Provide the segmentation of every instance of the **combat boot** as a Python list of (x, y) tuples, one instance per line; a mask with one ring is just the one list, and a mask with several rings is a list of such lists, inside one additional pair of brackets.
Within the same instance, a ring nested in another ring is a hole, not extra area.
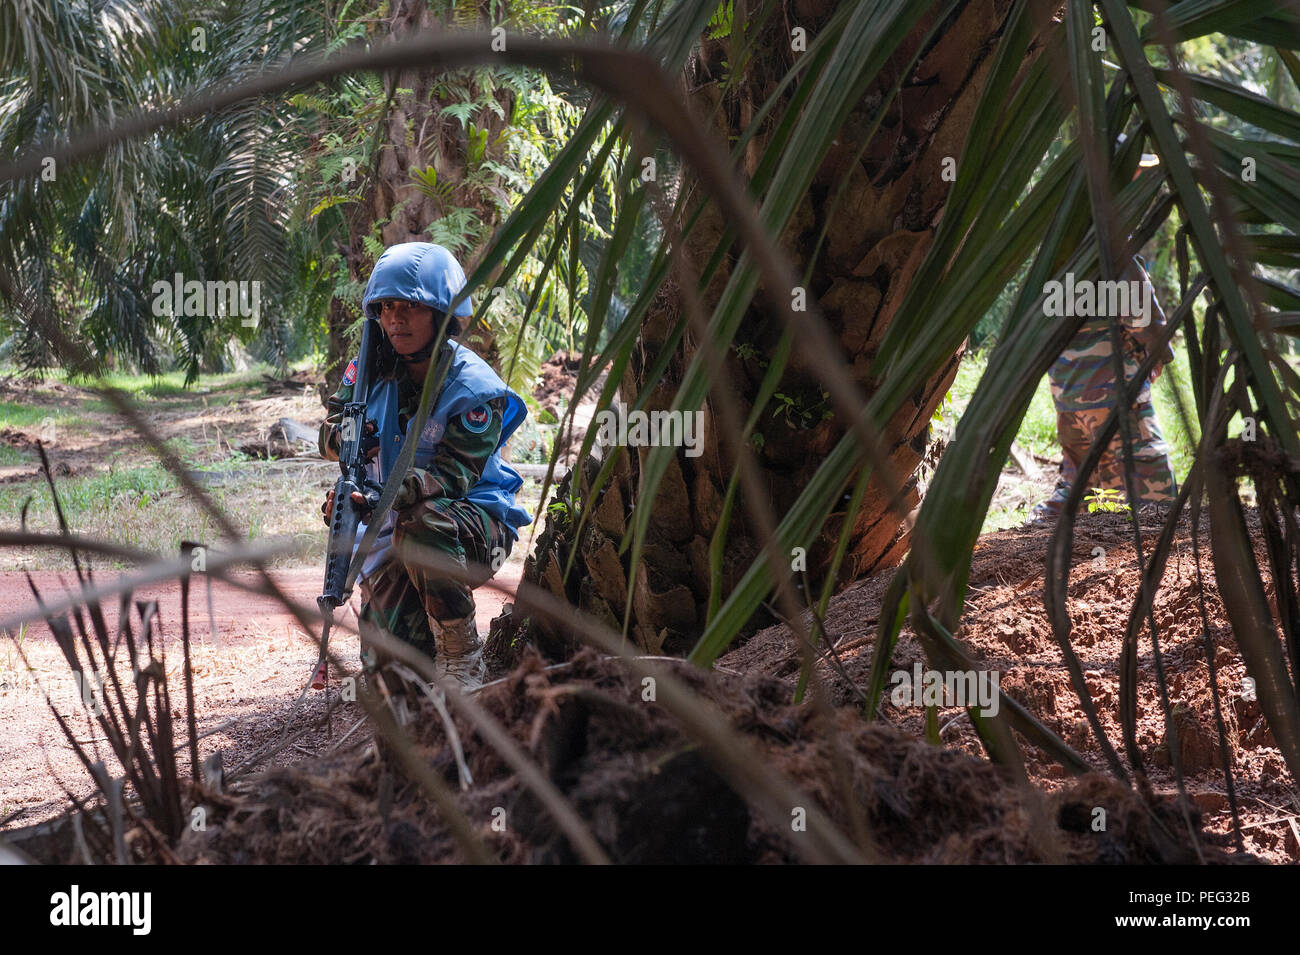
[(467, 693), (482, 686), (486, 675), (486, 666), (482, 658), (482, 643), (478, 635), (474, 618), (470, 616), (458, 620), (440, 621), (435, 629), (436, 656), (434, 662), (436, 675), (441, 679), (447, 679)]

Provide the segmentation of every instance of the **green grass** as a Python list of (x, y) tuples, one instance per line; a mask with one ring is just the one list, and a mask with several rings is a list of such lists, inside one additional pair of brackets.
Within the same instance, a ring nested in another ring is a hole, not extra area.
[[(117, 467), (108, 471), (56, 479), (59, 497), (69, 524), (74, 533), (161, 554), (177, 554), (181, 540), (194, 540), (221, 545), (215, 523), (160, 465), (150, 463), (129, 467)], [(261, 469), (244, 462), (233, 462), (249, 469), (243, 482), (212, 488), (209, 494), (241, 530), (241, 540), (275, 537), (292, 538), (295, 547), (277, 563), (311, 562), (323, 551), (324, 529), (318, 508), (325, 493), (316, 475), (260, 473)], [(43, 481), (33, 480), (0, 486), (0, 526), (19, 527), (24, 502), (28, 502), (28, 528), (43, 532), (57, 531), (57, 520), (48, 486)], [(69, 566), (67, 557), (55, 550), (0, 553), (0, 569), (51, 569)]]
[[(96, 455), (95, 470), (56, 478), (59, 497), (72, 532), (166, 556), (176, 554), (183, 539), (227, 547), (231, 542), (219, 540), (215, 523), (139, 441)], [(279, 566), (314, 566), (323, 560), (326, 532), (318, 509), (338, 467), (298, 468), (274, 474), (281, 462), (259, 462), (214, 441), (217, 428), (206, 441), (188, 433), (168, 440), (188, 468), (212, 472), (241, 471), (239, 481), (212, 487), (208, 493), (238, 527), (240, 541), (275, 538), (292, 540), (292, 550), (274, 562)], [(108, 383), (128, 393), (146, 414), (219, 406), (261, 395), (263, 366), (245, 372), (206, 376), (191, 390), (185, 390), (179, 372), (161, 376), (115, 375), (92, 382), (54, 373), (50, 377), (82, 389), (96, 383)], [(52, 425), (57, 452), (59, 433), (123, 428), (110, 403), (84, 392), (72, 396), (36, 386), (25, 402), (0, 402), (0, 427), (13, 427), (31, 434)], [(40, 532), (56, 532), (57, 518), (45, 479), (34, 476), (0, 486), (0, 527), (17, 529), (26, 502), (28, 528)], [(70, 568), (66, 553), (49, 548), (0, 552), (0, 571)], [(35, 470), (37, 456), (0, 443), (0, 465), (23, 465)], [(519, 503), (532, 509), (538, 505), (540, 483), (529, 479), (518, 496)], [(116, 563), (96, 558), (96, 567), (118, 567)], [(522, 563), (524, 551), (522, 544), (510, 558)]]
[(180, 371), (167, 372), (160, 375), (114, 373), (98, 378), (78, 378), (69, 376), (62, 370), (53, 371), (50, 378), (83, 387), (110, 386), (136, 397), (188, 397), (194, 395), (198, 390), (213, 389), (234, 384), (247, 384), (258, 377), (264, 369), (254, 370), (205, 376), (188, 388), (184, 386), (185, 374)]
[(30, 463), (36, 459), (31, 453), (22, 451), (6, 444), (0, 444), (0, 466), (10, 466)]
[[(50, 374), (51, 379), (86, 388), (109, 386), (122, 391), (147, 408), (160, 400), (168, 409), (180, 410), (190, 407), (227, 405), (248, 397), (257, 395), (262, 384), (261, 375), (271, 371), (270, 366), (258, 365), (246, 371), (205, 375), (187, 389), (184, 385), (184, 373), (170, 372), (157, 376), (138, 374), (112, 374), (99, 378), (75, 378), (58, 369)], [(79, 408), (88, 413), (113, 415), (117, 412), (109, 401), (87, 395), (78, 401)]]
[(0, 402), (0, 427), (23, 428), (39, 427), (45, 419), (58, 416), (61, 411), (69, 417), (74, 413), (72, 409), (53, 408), (47, 405), (12, 402)]
[[(165, 555), (178, 554), (181, 540), (193, 540), (223, 546), (213, 521), (160, 465), (150, 464), (55, 480), (68, 523), (75, 533)], [(274, 562), (277, 566), (311, 566), (323, 560), (326, 531), (318, 508), (336, 472), (326, 468), (275, 474), (259, 463), (235, 457), (204, 470), (239, 470), (245, 473), (239, 482), (211, 488), (209, 494), (240, 529), (241, 540), (291, 539), (293, 548)], [(47, 484), (34, 480), (0, 486), (0, 526), (18, 528), (24, 502), (30, 500), (27, 517), (30, 530), (56, 532), (57, 521)], [(66, 555), (54, 549), (0, 552), (0, 571), (20, 569), (62, 569), (71, 566)], [(533, 511), (539, 502), (540, 484), (530, 478), (517, 497), (519, 503)], [(525, 555), (521, 544), (511, 556), (521, 562)], [(95, 566), (123, 566), (99, 558)], [(523, 528), (520, 538), (526, 541), (530, 528)]]
[[(95, 464), (106, 468), (55, 479), (69, 526), (76, 533), (160, 554), (176, 554), (181, 540), (197, 540), (223, 546), (213, 521), (139, 441), (104, 453)], [(189, 468), (247, 471), (242, 481), (212, 488), (210, 493), (239, 529), (239, 539), (287, 538), (295, 542), (292, 551), (276, 563), (315, 562), (323, 552), (324, 530), (319, 511), (322, 474), (310, 469), (279, 473), (239, 453), (229, 453), (211, 437), (186, 434), (170, 438), (168, 443)], [(146, 413), (189, 412), (261, 395), (263, 366), (248, 371), (206, 376), (187, 391), (180, 373), (160, 375), (112, 375), (92, 381), (54, 373), (49, 378), (82, 388), (105, 383), (125, 391)], [(32, 435), (52, 427), (56, 451), (63, 433), (121, 430), (112, 405), (85, 392), (69, 395), (37, 384), (25, 400), (0, 403), (0, 427), (13, 427)], [(0, 486), (0, 526), (17, 528), (26, 502), (29, 529), (55, 532), (57, 521), (48, 487), (42, 478), (36, 476)], [(70, 566), (67, 557), (56, 549), (0, 553), (0, 569), (53, 569)], [(36, 455), (0, 444), (0, 464), (35, 466)]]
[[(56, 445), (61, 436), (92, 433), (103, 425), (84, 414), (83, 403), (59, 405), (34, 402), (0, 402), (0, 430), (11, 429), (24, 432), (33, 438), (40, 439)], [(8, 444), (0, 443), (0, 467), (31, 463), (37, 461), (37, 455), (30, 451), (22, 451)]]
[[(1047, 377), (1043, 376), (1039, 383), (1017, 434), (1017, 443), (1027, 451), (1045, 457), (1060, 457), (1060, 451), (1056, 429), (1056, 414)], [(987, 365), (989, 353), (986, 349), (967, 353), (962, 360), (952, 386), (944, 401), (957, 421), (964, 412)]]

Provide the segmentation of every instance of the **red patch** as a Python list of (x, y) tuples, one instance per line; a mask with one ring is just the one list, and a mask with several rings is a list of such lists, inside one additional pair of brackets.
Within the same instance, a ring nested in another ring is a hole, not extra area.
[(352, 360), (347, 367), (343, 379), (343, 384), (349, 386), (355, 383), (357, 374), (357, 364), (355, 360)]

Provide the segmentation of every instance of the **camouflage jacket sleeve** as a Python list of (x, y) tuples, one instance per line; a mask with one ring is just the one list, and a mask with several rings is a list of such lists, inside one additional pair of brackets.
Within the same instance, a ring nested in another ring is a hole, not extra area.
[(408, 507), (428, 498), (464, 498), (478, 481), (500, 438), (506, 401), (501, 397), (450, 419), (430, 467), (426, 469), (413, 468), (404, 483), (406, 487), (401, 506)]
[(345, 403), (351, 400), (354, 386), (342, 383), (327, 403), (327, 415), (320, 428), (318, 438), (318, 448), (324, 460), (337, 461), (340, 448), (339, 431)]
[[(1156, 295), (1154, 287), (1140, 260), (1134, 257), (1131, 269), (1125, 277), (1130, 280), (1136, 280), (1142, 283), (1143, 295), (1150, 295), (1150, 311), (1149, 320), (1142, 328), (1134, 325), (1128, 329), (1132, 337), (1145, 353), (1149, 353), (1155, 349), (1167, 326), (1167, 320)], [(1171, 346), (1166, 345), (1158, 361), (1158, 365), (1167, 364), (1173, 360), (1174, 356)]]

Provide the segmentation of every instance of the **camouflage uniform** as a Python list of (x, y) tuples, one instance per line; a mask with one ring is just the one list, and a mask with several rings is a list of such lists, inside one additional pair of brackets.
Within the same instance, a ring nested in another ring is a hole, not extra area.
[[(1059, 514), (1093, 443), (1114, 405), (1116, 388), (1109, 316), (1088, 319), (1049, 370), (1049, 380), (1058, 419), (1058, 435), (1063, 454), (1060, 476), (1051, 498), (1034, 508), (1035, 519)], [(1151, 398), (1151, 381), (1145, 382), (1134, 403), (1132, 446), (1135, 486), (1142, 502), (1173, 500), (1177, 489), (1167, 446), (1159, 428)], [(1167, 320), (1152, 293), (1150, 323), (1141, 329), (1121, 319), (1121, 337), (1124, 349), (1125, 379), (1131, 381), (1148, 350), (1155, 347)], [(1125, 491), (1122, 441), (1118, 431), (1088, 481), (1088, 486)], [(1150, 282), (1140, 260), (1135, 258), (1134, 267), (1124, 278)], [(1157, 368), (1173, 360), (1173, 353), (1167, 344)]]
[[(463, 499), (479, 478), (501, 435), (505, 398), (487, 402), (492, 419), (482, 432), (471, 431), (460, 416), (450, 419), (431, 469), (411, 468), (405, 481), (414, 502), (395, 511), (394, 544), (404, 540), (431, 548), (471, 570), (473, 586), (482, 586), (510, 552), (514, 539), (507, 526), (477, 504)], [(433, 658), (441, 646), (449, 657), (460, 657), (475, 649), (479, 642), (475, 624), (475, 603), (471, 586), (430, 573), (427, 567), (390, 558), (373, 573), (359, 578), (363, 601), (358, 623), (363, 643), (362, 659), (370, 670), (380, 662), (373, 649), (365, 646), (367, 632), (378, 628), (405, 641)], [(322, 456), (331, 461), (338, 458), (338, 428), (344, 404), (351, 399), (353, 386), (344, 382), (328, 401), (329, 415), (320, 430), (319, 445)], [(399, 423), (403, 429), (418, 408), (421, 384), (414, 381), (400, 361), (395, 374), (399, 383)]]

